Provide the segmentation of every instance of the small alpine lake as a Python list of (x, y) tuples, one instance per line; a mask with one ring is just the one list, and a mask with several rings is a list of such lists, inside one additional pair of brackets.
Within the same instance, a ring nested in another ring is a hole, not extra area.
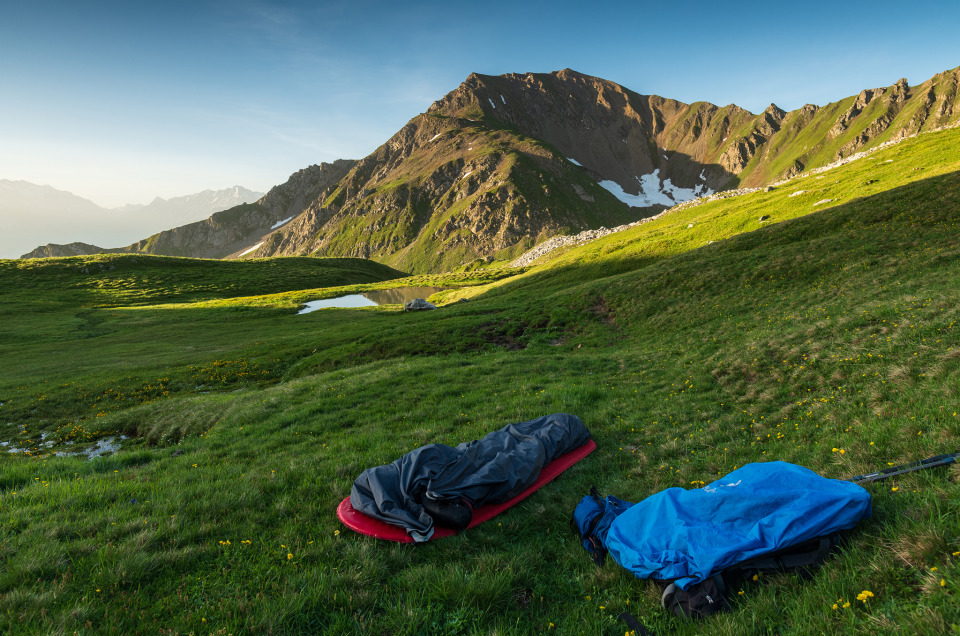
[(352, 294), (338, 297), (306, 302), (304, 307), (297, 314), (303, 314), (326, 308), (351, 308), (368, 307), (389, 304), (402, 304), (417, 298), (425, 299), (435, 293), (449, 289), (451, 287), (422, 286), (420, 287), (409, 287), (381, 290), (373, 290), (356, 294)]

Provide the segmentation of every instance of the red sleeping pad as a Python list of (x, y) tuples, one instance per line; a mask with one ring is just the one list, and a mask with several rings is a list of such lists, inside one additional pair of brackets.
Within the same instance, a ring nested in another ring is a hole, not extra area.
[[(472, 520), (468, 529), (492, 518), (524, 499), (592, 452), (596, 447), (594, 440), (589, 440), (581, 446), (558, 457), (545, 466), (534, 483), (517, 495), (502, 503), (485, 505), (473, 510)], [(337, 515), (343, 524), (358, 533), (380, 539), (412, 544), (413, 540), (402, 527), (391, 525), (357, 511), (352, 507), (349, 495), (338, 506)], [(454, 535), (456, 530), (436, 525), (431, 540)]]

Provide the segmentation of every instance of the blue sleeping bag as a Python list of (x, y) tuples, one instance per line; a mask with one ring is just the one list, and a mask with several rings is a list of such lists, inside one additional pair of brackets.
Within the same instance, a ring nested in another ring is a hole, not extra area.
[[(852, 482), (824, 478), (806, 468), (780, 461), (747, 465), (699, 489), (670, 488), (632, 505), (609, 496), (594, 527), (606, 532), (597, 536), (614, 560), (639, 578), (672, 581), (682, 590), (742, 561), (850, 528), (871, 515), (870, 493)], [(578, 509), (602, 505), (585, 497)]]

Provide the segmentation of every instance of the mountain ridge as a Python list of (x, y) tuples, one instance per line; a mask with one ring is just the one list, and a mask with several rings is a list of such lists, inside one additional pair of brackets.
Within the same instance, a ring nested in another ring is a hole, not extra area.
[(183, 256), (256, 257), (312, 254), (371, 258), (402, 270), (423, 273), (511, 260), (547, 238), (633, 222), (702, 195), (744, 187), (755, 187), (796, 175), (882, 143), (959, 120), (958, 69), (946, 71), (913, 88), (903, 78), (889, 87), (869, 89), (823, 106), (809, 105), (787, 112), (773, 104), (757, 115), (733, 104), (721, 107), (705, 102), (685, 103), (655, 95), (641, 95), (613, 82), (567, 69), (550, 73), (473, 75), (410, 121), (370, 155), (357, 161), (338, 160), (315, 185), (285, 183), (272, 190), (275, 198), (288, 197), (283, 210), (239, 206), (219, 219), (170, 230), (118, 250)]
[(82, 254), (97, 253), (104, 250), (91, 243), (116, 238), (116, 242), (128, 241), (162, 225), (179, 225), (250, 200), (256, 200), (264, 195), (239, 186), (216, 190), (208, 189), (197, 193), (166, 199), (158, 197), (146, 204), (129, 204), (113, 208), (107, 208), (64, 190), (20, 180), (0, 180), (0, 212), (5, 224), (5, 233), (0, 242), (0, 252), (13, 254), (22, 250), (24, 246), (43, 238), (73, 238), (68, 249), (61, 250), (62, 244), (48, 243), (37, 248), (23, 257), (51, 256), (73, 254), (79, 249)]

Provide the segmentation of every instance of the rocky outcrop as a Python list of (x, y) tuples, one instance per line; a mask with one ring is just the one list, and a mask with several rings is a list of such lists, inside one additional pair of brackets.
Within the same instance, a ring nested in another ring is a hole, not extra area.
[(333, 162), (310, 166), (291, 175), (284, 184), (273, 188), (257, 203), (268, 219), (280, 220), (299, 214), (325, 192), (335, 186), (358, 162), (340, 159)]
[(883, 92), (883, 89), (872, 89), (862, 91), (854, 100), (844, 113), (839, 117), (834, 125), (827, 134), (831, 137), (836, 137), (844, 133), (847, 129), (849, 125), (871, 102), (875, 97)]

